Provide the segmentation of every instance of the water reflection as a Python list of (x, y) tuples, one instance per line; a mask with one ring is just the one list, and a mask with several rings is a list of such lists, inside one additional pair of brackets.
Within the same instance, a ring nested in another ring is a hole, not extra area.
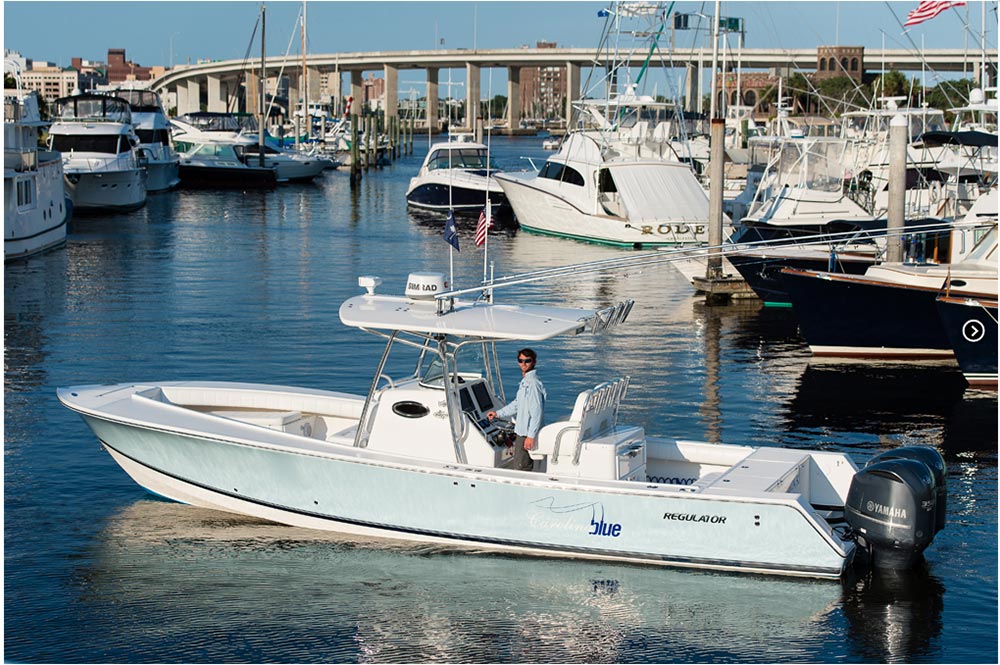
[[(102, 635), (112, 653), (128, 644), (135, 659), (206, 660), (233, 655), (226, 645), (215, 644), (220, 630), (243, 639), (241, 659), (311, 661), (324, 660), (494, 662), (604, 662), (646, 660), (810, 660), (836, 628), (840, 588), (836, 583), (733, 576), (583, 562), (455, 552), (427, 546), (348, 539), (165, 502), (143, 500), (117, 513), (97, 536), (88, 563), (79, 570), (79, 600), (96, 625), (119, 622), (113, 635)], [(144, 616), (134, 621), (129, 614), (140, 607)], [(760, 643), (761, 630), (768, 635), (768, 645)]]
[(928, 364), (894, 363), (812, 363), (802, 372), (797, 390), (786, 413), (789, 428), (850, 432), (888, 436), (909, 436), (919, 432), (929, 444), (939, 446), (946, 457), (976, 451), (995, 453), (997, 448), (997, 393), (984, 393), (968, 390), (961, 373), (950, 363)]
[[(933, 647), (941, 626), (942, 584), (925, 570), (902, 577), (859, 577), (843, 583), (721, 574), (458, 551), (433, 546), (341, 537), (170, 503), (142, 499), (113, 516), (96, 538), (86, 563), (78, 571), (78, 602), (93, 624), (107, 655), (127, 652), (135, 660), (289, 660), (307, 662), (331, 660), (473, 662), (626, 662), (642, 660), (795, 662), (821, 660), (842, 639), (862, 662), (921, 660)], [(221, 635), (240, 636), (236, 652), (217, 640)], [(101, 625), (116, 625), (114, 633), (100, 632)]]
[(850, 634), (855, 637), (848, 643), (856, 652), (857, 659), (863, 662), (903, 663), (912, 662), (922, 655), (926, 657), (934, 653), (936, 640), (941, 632), (944, 586), (924, 565), (909, 571), (882, 571), (878, 574), (867, 574), (849, 578), (844, 583), (843, 611), (848, 621)]

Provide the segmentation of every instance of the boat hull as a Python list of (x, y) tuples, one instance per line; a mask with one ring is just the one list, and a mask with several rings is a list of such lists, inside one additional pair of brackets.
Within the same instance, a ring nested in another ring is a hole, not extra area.
[(139, 209), (145, 205), (147, 197), (145, 182), (145, 171), (138, 168), (125, 170), (92, 172), (88, 171), (67, 171), (65, 175), (67, 190), (73, 201), (74, 210), (78, 212), (105, 211), (116, 211), (123, 212)]
[(182, 187), (189, 188), (271, 189), (277, 186), (277, 178), (274, 168), (253, 168), (242, 166), (227, 167), (223, 166), (206, 166), (195, 164), (186, 164), (182, 162), (179, 167), (179, 173)]
[[(79, 412), (116, 461), (138, 483), (155, 494), (189, 504), (243, 514), (291, 525), (340, 532), (545, 555), (823, 578), (839, 578), (853, 553), (853, 546), (821, 532), (801, 494), (759, 494), (750, 496), (700, 495), (689, 488), (666, 491), (644, 482), (610, 481), (605, 483), (555, 478), (545, 474), (418, 461), (282, 433), (201, 414), (203, 431), (161, 420), (141, 422), (127, 416), (90, 413), (72, 401), (76, 388), (60, 390), (60, 400)], [(103, 392), (128, 391), (127, 386), (102, 387)], [(288, 396), (296, 389), (270, 387)], [(175, 407), (155, 406), (167, 414)]]
[(942, 296), (937, 299), (937, 305), (943, 326), (949, 339), (956, 358), (965, 378), (971, 386), (996, 389), (998, 384), (998, 336), (997, 301), (981, 299)]
[(178, 160), (175, 159), (170, 161), (149, 161), (146, 165), (146, 190), (150, 193), (169, 191), (177, 187), (180, 182), (179, 167)]
[[(469, 212), (476, 212), (484, 209), (487, 196), (486, 190), (459, 186), (451, 186), (437, 182), (428, 182), (418, 185), (409, 191), (406, 196), (408, 205), (425, 210), (444, 211), (451, 209)], [(495, 214), (499, 214), (499, 210), (509, 208), (509, 203), (503, 192), (497, 191), (489, 191), (488, 196)]]
[(582, 209), (569, 200), (534, 186), (530, 181), (511, 178), (498, 178), (522, 229), (532, 232), (594, 243), (639, 249), (649, 247), (681, 247), (706, 245), (709, 231), (707, 222), (664, 221), (651, 224), (631, 224), (626, 218), (594, 214)]
[[(61, 161), (54, 160), (40, 163), (36, 172), (5, 178), (4, 185), (4, 255), (5, 261), (26, 257), (52, 249), (65, 243), (68, 223), (72, 213), (72, 201), (66, 195)], [(34, 179), (35, 204), (24, 209), (19, 208), (17, 204), (16, 181), (23, 178)]]
[[(746, 283), (763, 302), (767, 306), (790, 307), (791, 303), (781, 271), (785, 267), (801, 270), (823, 271), (831, 269), (829, 257), (813, 256), (776, 255), (738, 252), (730, 254), (727, 258)], [(875, 261), (874, 256), (868, 257), (837, 255), (834, 267), (837, 272), (859, 275), (863, 274)]]
[(940, 320), (935, 302), (940, 289), (927, 287), (907, 286), (858, 277), (786, 269), (782, 275), (800, 326), (800, 332), (816, 356), (929, 359), (954, 357), (950, 343)]

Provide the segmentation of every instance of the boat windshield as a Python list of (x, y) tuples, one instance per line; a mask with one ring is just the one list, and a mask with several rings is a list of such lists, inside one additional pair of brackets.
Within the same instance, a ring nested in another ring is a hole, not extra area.
[(57, 99), (54, 103), (54, 116), (61, 121), (107, 121), (128, 124), (132, 123), (131, 111), (126, 101), (118, 98), (99, 95), (79, 95)]
[(782, 143), (778, 167), (782, 182), (796, 183), (800, 187), (816, 191), (837, 192), (842, 191), (844, 179), (852, 161), (847, 153), (848, 143), (839, 140), (803, 139), (789, 139)]
[(60, 134), (52, 134), (51, 149), (55, 151), (68, 154), (76, 152), (85, 153), (96, 153), (113, 155), (130, 151), (132, 147), (128, 141), (119, 141), (119, 135), (113, 134), (105, 134), (101, 135), (89, 134), (66, 135)]
[[(487, 376), (487, 361), (482, 344), (471, 344), (459, 347), (456, 356), (456, 360), (459, 376), (464, 379), (481, 378)], [(419, 372), (420, 381), (421, 385), (439, 388), (443, 388), (443, 369), (440, 354), (429, 352), (424, 354)]]
[(193, 153), (200, 157), (212, 157), (233, 160), (237, 160), (238, 158), (235, 152), (232, 144), (216, 144), (211, 143), (202, 145)]
[(112, 92), (115, 96), (121, 98), (128, 102), (132, 112), (144, 112), (151, 113), (162, 112), (162, 109), (159, 97), (155, 92), (148, 90), (119, 89)]
[(461, 169), (488, 169), (496, 170), (496, 168), (488, 159), (486, 150), (479, 148), (460, 148), (456, 149), (441, 149), (434, 151), (428, 160), (428, 170), (446, 169), (450, 168)]
[(181, 115), (179, 119), (195, 127), (201, 131), (239, 132), (241, 128), (241, 125), (238, 119), (230, 114), (202, 112)]

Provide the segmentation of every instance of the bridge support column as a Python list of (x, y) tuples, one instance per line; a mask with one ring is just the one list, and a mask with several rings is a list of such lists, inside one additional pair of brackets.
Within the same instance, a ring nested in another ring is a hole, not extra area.
[(520, 84), (520, 79), (521, 67), (510, 66), (508, 69), (508, 84), (507, 88), (508, 106), (507, 119), (508, 129), (512, 132), (518, 128), (521, 115)]
[(479, 116), (480, 88), (480, 67), (468, 62), (466, 66), (467, 78), (466, 86), (467, 92), (466, 119), (466, 125), (471, 131), (475, 132), (476, 128), (476, 122)]
[(353, 97), (352, 114), (361, 116), (364, 112), (363, 85), (363, 72), (360, 70), (350, 70), (350, 95)]
[(260, 78), (259, 74), (252, 72), (247, 72), (245, 76), (245, 81), (244, 85), (245, 91), (245, 106), (242, 111), (254, 115), (260, 114)]
[(427, 114), (428, 132), (436, 134), (440, 131), (439, 116), (439, 69), (435, 68), (429, 68), (426, 71), (427, 79), (426, 114)]
[(207, 110), (210, 112), (226, 112), (226, 100), (223, 91), (221, 78), (216, 76), (207, 76)]
[(384, 79), (385, 83), (384, 112), (388, 128), (388, 119), (398, 115), (398, 67), (386, 64), (384, 67)]
[(201, 86), (199, 81), (195, 79), (189, 79), (186, 84), (187, 92), (185, 110), (179, 112), (184, 113), (197, 112), (201, 110), (200, 103), (200, 98)]
[(186, 84), (181, 83), (174, 88), (174, 92), (176, 99), (175, 107), (176, 109), (175, 113), (179, 116), (187, 112), (187, 88)]
[(692, 112), (697, 111), (700, 104), (701, 94), (701, 69), (699, 63), (689, 62), (686, 67), (685, 109)]
[(301, 111), (300, 87), (297, 85), (292, 83), (292, 79), (290, 79), (287, 93), (288, 105), (288, 112), (289, 120), (293, 122), (294, 115), (297, 111)]
[(569, 124), (573, 116), (573, 102), (579, 99), (580, 95), (580, 65), (571, 62), (567, 62), (566, 67), (566, 74), (565, 78), (566, 82), (565, 117), (568, 131), (570, 128)]

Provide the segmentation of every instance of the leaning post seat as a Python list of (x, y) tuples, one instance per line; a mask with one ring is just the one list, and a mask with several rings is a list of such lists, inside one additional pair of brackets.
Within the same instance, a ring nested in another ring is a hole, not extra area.
[(630, 479), (645, 472), (645, 437), (641, 427), (617, 427), (618, 410), (627, 390), (629, 377), (624, 377), (598, 385), (592, 389), (580, 392), (569, 420), (551, 424), (541, 429), (535, 450), (530, 452), (532, 458), (538, 460), (548, 458), (546, 469), (550, 474), (600, 479)]

